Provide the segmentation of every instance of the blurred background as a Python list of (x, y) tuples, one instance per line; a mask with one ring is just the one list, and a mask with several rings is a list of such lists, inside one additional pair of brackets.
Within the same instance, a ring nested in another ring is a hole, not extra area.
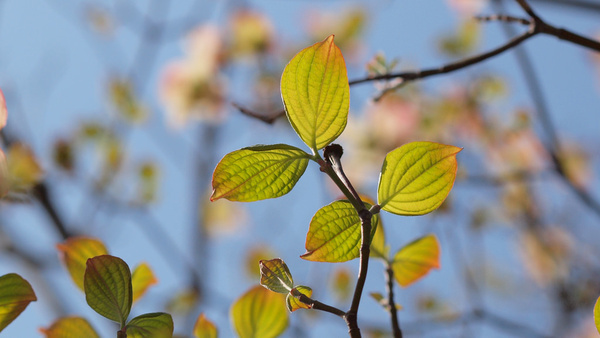
[[(259, 280), (258, 260), (280, 257), (287, 262), (296, 283), (311, 286), (314, 298), (347, 310), (356, 280), (359, 260), (342, 263), (313, 263), (301, 259), (309, 221), (317, 210), (342, 195), (312, 163), (294, 190), (282, 198), (246, 204), (210, 200), (212, 170), (226, 153), (249, 145), (285, 143), (306, 149), (283, 116), (279, 79), (287, 62), (300, 50), (333, 34), (346, 60), (350, 80), (396, 71), (434, 68), (496, 48), (528, 28), (517, 23), (474, 21), (476, 15), (506, 14), (527, 17), (513, 0), (362, 1), (266, 0), (213, 0), (66, 1), (0, 0), (0, 87), (5, 95), (9, 117), (2, 138), (12, 189), (0, 204), (0, 275), (16, 271), (31, 283), (38, 297), (2, 334), (7, 337), (35, 337), (61, 315), (83, 315), (102, 336), (112, 336), (117, 329), (90, 309), (62, 265), (56, 245), (70, 236), (83, 235), (101, 239), (110, 251), (133, 267), (144, 261), (150, 265), (158, 281), (132, 309), (132, 315), (163, 310), (174, 315), (176, 335), (188, 336), (200, 312), (216, 323), (223, 338), (235, 335), (229, 320), (229, 305)], [(392, 254), (419, 236), (434, 232), (442, 244), (441, 267), (407, 289), (395, 285), (401, 326), (408, 337), (596, 337), (591, 309), (600, 294), (600, 177), (600, 55), (552, 37), (539, 36), (510, 51), (466, 69), (399, 86), (397, 81), (364, 83), (351, 86), (351, 108), (347, 129), (338, 141), (344, 148), (344, 170), (361, 193), (375, 198), (379, 170), (386, 153), (409, 141), (428, 140), (464, 147), (458, 158), (460, 172), (450, 197), (438, 211), (422, 217), (381, 216)], [(600, 36), (600, 3), (596, 1), (530, 0), (532, 7), (549, 23), (594, 38)], [(373, 259), (359, 313), (359, 325), (367, 337), (390, 336), (389, 314), (367, 293), (385, 293), (384, 266)], [(345, 322), (328, 314), (302, 310), (292, 313), (285, 337), (337, 337), (346, 335)]]

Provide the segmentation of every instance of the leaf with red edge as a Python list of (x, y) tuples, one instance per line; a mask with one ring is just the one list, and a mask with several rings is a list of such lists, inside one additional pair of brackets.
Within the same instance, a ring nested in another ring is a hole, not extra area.
[(309, 298), (312, 297), (312, 289), (306, 286), (298, 285), (287, 294), (286, 299), (286, 304), (289, 311), (293, 312), (299, 309), (308, 309), (312, 308), (312, 306), (301, 301), (300, 300), (300, 294), (304, 295)]
[(84, 275), (86, 267), (86, 263), (89, 258), (109, 254), (103, 243), (99, 239), (88, 237), (78, 236), (69, 238), (64, 242), (56, 245), (61, 259), (65, 265), (74, 283), (82, 290), (84, 290)]
[(49, 328), (41, 328), (40, 331), (47, 338), (69, 338), (71, 337), (100, 338), (89, 322), (84, 318), (73, 316), (58, 318)]
[(433, 235), (427, 235), (408, 244), (397, 252), (392, 262), (392, 267), (396, 281), (403, 287), (410, 285), (424, 276), (433, 268), (439, 269), (439, 265), (440, 247), (437, 238)]
[(195, 338), (218, 338), (218, 330), (216, 326), (213, 322), (206, 318), (206, 317), (202, 312), (198, 318), (194, 326), (193, 333)]
[(30, 284), (18, 274), (10, 273), (0, 277), (0, 332), (22, 313), (29, 304), (30, 302), (38, 300)]
[(274, 292), (285, 294), (291, 291), (293, 287), (293, 278), (287, 266), (283, 260), (279, 258), (277, 258), (270, 260), (261, 260), (259, 263), (261, 275), (260, 284), (270, 290)]
[(332, 35), (324, 40), (300, 51), (288, 64), (285, 68), (281, 80), (281, 92), (286, 113), (293, 128), (303, 141), (315, 152), (334, 141), (345, 129), (347, 122), (349, 107), (349, 86), (345, 62), (341, 52), (334, 42), (334, 36)]

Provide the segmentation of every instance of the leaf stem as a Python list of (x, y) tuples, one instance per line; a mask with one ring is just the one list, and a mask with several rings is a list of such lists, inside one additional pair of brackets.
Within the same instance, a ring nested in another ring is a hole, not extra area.
[(322, 303), (311, 298), (299, 292), (298, 295), (294, 294), (294, 296), (298, 298), (302, 303), (309, 305), (312, 309), (326, 312), (331, 313), (342, 318), (347, 314), (344, 311), (329, 305)]

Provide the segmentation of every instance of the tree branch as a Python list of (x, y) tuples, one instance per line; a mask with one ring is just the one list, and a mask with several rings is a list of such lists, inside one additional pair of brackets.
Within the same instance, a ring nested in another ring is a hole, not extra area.
[(394, 278), (394, 272), (389, 261), (386, 261), (385, 265), (386, 269), (386, 289), (388, 296), (388, 311), (390, 312), (392, 329), (393, 334), (395, 338), (401, 338), (403, 337), (398, 318), (397, 314), (397, 310), (394, 298), (393, 286)]

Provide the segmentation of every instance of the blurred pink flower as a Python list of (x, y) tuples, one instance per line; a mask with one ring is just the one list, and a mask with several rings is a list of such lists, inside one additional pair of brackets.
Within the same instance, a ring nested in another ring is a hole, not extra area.
[(472, 16), (481, 12), (481, 11), (487, 4), (488, 0), (447, 0), (448, 5), (462, 15), (468, 16)]
[[(2, 149), (0, 149), (0, 198), (5, 196), (9, 190), (9, 186), (8, 168), (5, 155)], [(5, 98), (3, 93), (0, 88), (0, 130), (6, 125), (8, 115)]]
[(181, 126), (191, 119), (195, 119), (205, 121), (218, 122), (222, 119), (224, 99), (225, 81), (219, 70), (223, 52), (222, 40), (221, 35), (217, 27), (210, 25), (203, 25), (193, 30), (188, 36), (185, 46), (186, 54), (184, 58), (173, 62), (166, 66), (162, 76), (159, 88), (159, 96), (165, 106), (169, 123), (175, 126)]

